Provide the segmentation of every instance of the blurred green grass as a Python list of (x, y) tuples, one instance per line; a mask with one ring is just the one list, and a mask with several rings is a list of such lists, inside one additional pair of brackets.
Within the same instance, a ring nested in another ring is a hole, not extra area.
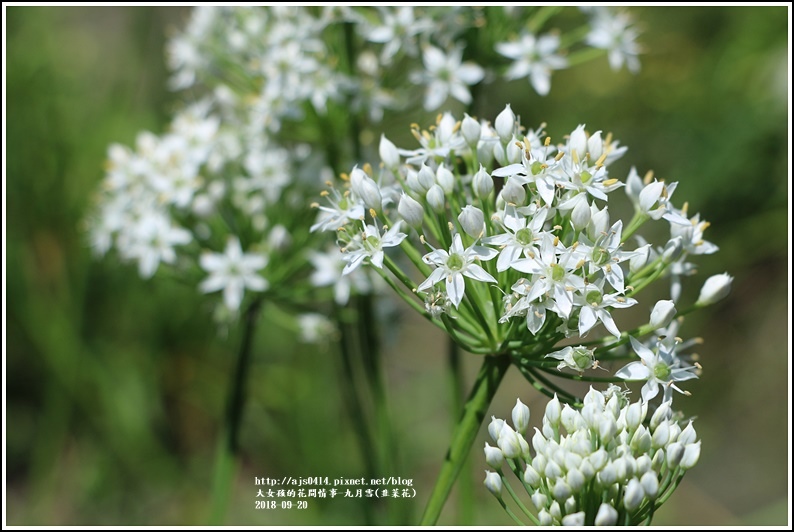
[[(132, 267), (91, 259), (80, 225), (99, 180), (108, 143), (132, 143), (138, 130), (162, 131), (179, 96), (166, 92), (163, 48), (168, 29), (182, 24), (188, 11), (180, 8), (95, 8), (9, 7), (7, 13), (7, 83), (6, 386), (8, 525), (199, 525), (206, 517), (212, 458), (237, 331), (218, 339), (207, 306), (192, 288), (161, 280), (143, 282)], [(679, 405), (698, 419), (696, 426), (703, 439), (703, 457), (656, 519), (655, 524), (726, 525), (786, 524), (789, 499), (787, 436), (788, 329), (787, 200), (790, 189), (787, 132), (788, 92), (787, 7), (643, 8), (633, 10), (643, 25), (643, 68), (639, 75), (606, 72), (606, 58), (554, 76), (551, 95), (540, 99), (522, 81), (492, 88), (477, 113), (493, 117), (508, 101), (528, 125), (546, 121), (555, 140), (581, 123), (611, 132), (631, 149), (616, 174), (653, 169), (659, 178), (681, 181), (675, 197), (713, 223), (706, 236), (721, 247), (719, 254), (701, 259), (700, 273), (685, 286), (694, 293), (709, 274), (727, 271), (736, 277), (732, 296), (712, 311), (690, 316), (682, 333), (706, 339), (700, 351), (705, 373)], [(349, 424), (338, 400), (338, 369), (329, 354), (298, 346), (290, 333), (270, 320), (261, 321), (242, 439), (244, 459), (229, 524), (364, 524), (356, 504), (339, 500), (310, 503), (308, 511), (254, 511), (253, 476), (358, 476), (362, 470)], [(451, 421), (443, 360), (444, 338), (409, 316), (385, 361), (403, 467), (394, 475), (416, 479), (419, 507), (426, 498), (447, 444)], [(477, 447), (470, 461), (475, 480), (475, 524), (511, 524), (479, 484), (485, 464)], [(539, 401), (512, 371), (490, 411), (505, 418), (518, 395), (538, 412)], [(456, 523), (455, 498), (442, 516), (442, 523)], [(397, 115), (388, 124), (407, 131)], [(466, 357), (470, 376), (479, 361)]]

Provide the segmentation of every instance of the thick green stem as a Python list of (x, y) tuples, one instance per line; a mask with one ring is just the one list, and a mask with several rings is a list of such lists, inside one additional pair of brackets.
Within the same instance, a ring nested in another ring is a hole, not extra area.
[(246, 379), (251, 359), (251, 349), (256, 321), (262, 305), (262, 300), (256, 300), (246, 310), (243, 319), (243, 332), (235, 368), (232, 376), (227, 403), (223, 428), (216, 452), (216, 459), (214, 472), (210, 521), (211, 525), (221, 525), (227, 512), (231, 489), (237, 468), (237, 456), (239, 448), (239, 433), (245, 402)]
[(496, 392), (501, 381), (510, 365), (510, 357), (502, 354), (485, 356), (481, 367), (454, 433), (435, 485), (427, 504), (420, 525), (427, 526), (436, 524), (446, 501), (475, 439), (488, 407)]

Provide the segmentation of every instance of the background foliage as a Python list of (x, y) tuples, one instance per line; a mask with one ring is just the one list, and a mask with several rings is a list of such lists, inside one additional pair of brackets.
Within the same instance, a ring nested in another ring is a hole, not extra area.
[[(15, 525), (199, 525), (206, 521), (212, 457), (238, 330), (219, 337), (203, 298), (190, 287), (162, 280), (141, 281), (133, 266), (92, 259), (80, 225), (101, 176), (106, 146), (115, 141), (131, 144), (138, 130), (162, 131), (177, 96), (166, 91), (163, 47), (169, 29), (182, 25), (188, 12), (179, 8), (54, 8), (12, 7), (7, 9), (6, 330), (7, 523)], [(653, 523), (659, 524), (718, 525), (786, 524), (788, 501), (787, 297), (788, 194), (787, 123), (790, 75), (786, 7), (648, 8), (633, 9), (644, 28), (641, 73), (609, 73), (604, 59), (554, 74), (550, 97), (538, 97), (523, 81), (496, 86), (480, 97), (479, 116), (495, 116), (509, 101), (526, 125), (546, 121), (555, 140), (580, 123), (611, 132), (631, 149), (614, 175), (626, 175), (630, 163), (680, 185), (676, 195), (713, 223), (707, 235), (722, 251), (701, 258), (702, 272), (687, 282), (693, 292), (708, 275), (728, 270), (735, 278), (732, 296), (711, 310), (690, 316), (683, 332), (706, 339), (700, 351), (705, 377), (691, 386), (684, 410), (695, 415), (703, 444), (701, 460)], [(235, 489), (228, 524), (364, 524), (359, 500), (310, 501), (308, 510), (254, 510), (254, 476), (359, 476), (362, 469), (348, 420), (339, 401), (340, 372), (330, 348), (298, 345), (290, 320), (271, 307), (262, 314), (242, 438), (245, 461)], [(425, 502), (453, 426), (444, 365), (444, 338), (408, 314), (398, 327), (390, 331), (386, 365), (393, 417), (402, 463), (394, 475), (416, 480), (416, 511)], [(509, 524), (508, 518), (480, 485), (484, 463), (478, 448), (470, 459), (477, 505), (460, 508), (452, 498), (441, 523)], [(512, 371), (492, 407), (492, 413), (505, 418), (518, 395), (539, 415), (542, 402)], [(388, 116), (383, 128), (407, 133), (410, 121), (429, 122), (425, 117)], [(472, 372), (479, 361), (467, 357)]]

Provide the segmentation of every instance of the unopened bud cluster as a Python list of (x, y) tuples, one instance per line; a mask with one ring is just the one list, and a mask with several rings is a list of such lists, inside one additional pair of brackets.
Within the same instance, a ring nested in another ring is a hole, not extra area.
[[(536, 511), (533, 521), (541, 525), (640, 525), (669, 497), (685, 472), (697, 463), (700, 453), (700, 443), (691, 422), (685, 424), (677, 420), (669, 402), (664, 402), (654, 410), (644, 401), (629, 403), (619, 387), (611, 386), (605, 393), (592, 389), (585, 395), (581, 409), (561, 404), (556, 396), (547, 404), (541, 425), (527, 441), (525, 433), (529, 420), (529, 409), (519, 401), (513, 411), (513, 426), (494, 417), (487, 429), (496, 446), (485, 445), (486, 463), (498, 472), (487, 472), (485, 484), (489, 491), (504, 501), (504, 468), (511, 470), (526, 490)], [(509, 490), (510, 497), (514, 497), (516, 492)]]

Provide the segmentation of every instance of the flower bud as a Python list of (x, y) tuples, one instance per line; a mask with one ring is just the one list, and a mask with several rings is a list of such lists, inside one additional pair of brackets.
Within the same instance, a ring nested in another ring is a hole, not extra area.
[(581, 527), (585, 525), (585, 512), (583, 511), (578, 512), (567, 515), (562, 518), (562, 526), (576, 526)]
[(640, 477), (640, 483), (644, 492), (649, 499), (655, 499), (658, 493), (659, 486), (658, 477), (654, 472), (648, 471)]
[(608, 460), (608, 454), (602, 447), (589, 456), (589, 460), (595, 470), (598, 471), (602, 470), (607, 464)]
[(395, 145), (382, 134), (379, 145), (379, 155), (385, 166), (390, 169), (394, 169), (400, 165), (400, 155)]
[(417, 174), (417, 182), (420, 189), (416, 192), (426, 193), (435, 182), (435, 176), (433, 172), (429, 167), (423, 164)]
[(662, 260), (667, 263), (672, 262), (679, 258), (683, 250), (683, 242), (682, 237), (678, 236), (670, 239), (666, 244), (662, 253)]
[(626, 411), (626, 425), (629, 432), (636, 430), (644, 419), (647, 411), (647, 403), (644, 404), (640, 401), (630, 404)]
[(639, 203), (639, 196), (644, 187), (643, 183), (637, 172), (635, 167), (632, 167), (626, 181), (625, 193), (637, 207)]
[(526, 192), (525, 188), (514, 180), (510, 179), (502, 190), (500, 194), (502, 198), (505, 202), (520, 206), (523, 205), (526, 198)]
[(467, 114), (464, 114), (464, 118), (461, 125), (461, 133), (464, 139), (471, 148), (476, 148), (477, 144), (480, 139), (481, 133), (481, 126), (479, 122)]
[(697, 438), (697, 435), (691, 421), (690, 421), (686, 428), (681, 432), (677, 439), (681, 444), (687, 445), (695, 442)]
[(540, 510), (544, 508), (548, 503), (548, 497), (538, 489), (530, 496), (531, 500), (536, 509)]
[(350, 180), (351, 186), (355, 194), (359, 196), (367, 207), (378, 212), (382, 209), (382, 199), (379, 187), (365, 172), (358, 168), (354, 168), (350, 176)]
[(518, 163), (522, 161), (523, 151), (523, 147), (520, 146), (516, 137), (512, 137), (512, 138), (505, 148), (505, 152), (507, 159), (508, 163), (513, 164)]
[(417, 229), (421, 227), (423, 223), (424, 212), (421, 204), (403, 192), (398, 207), (398, 212), (408, 224)]
[(563, 473), (562, 469), (556, 461), (549, 459), (544, 470), (544, 475), (549, 479), (555, 479), (561, 477)]
[(530, 465), (527, 465), (523, 477), (526, 484), (533, 488), (538, 488), (542, 479), (538, 472)]
[(585, 476), (580, 470), (576, 469), (570, 469), (566, 476), (566, 482), (573, 492), (579, 492), (583, 487), (586, 482)]
[(717, 302), (726, 297), (730, 291), (733, 278), (725, 273), (712, 276), (708, 278), (701, 289), (696, 305), (701, 306), (706, 306)]
[(573, 433), (577, 428), (578, 423), (577, 422), (581, 414), (566, 404), (563, 406), (561, 414), (561, 422), (563, 426), (568, 433)]
[(587, 136), (584, 130), (585, 125), (581, 124), (571, 134), (569, 140), (569, 146), (572, 157), (575, 153), (579, 160), (584, 160), (587, 150)]
[(504, 146), (500, 142), (494, 143), (492, 148), (493, 158), (498, 162), (500, 166), (504, 166), (508, 164), (507, 157)]
[(569, 485), (565, 482), (563, 478), (558, 478), (552, 489), (552, 495), (557, 501), (564, 502), (567, 498), (571, 496), (572, 491)]
[(669, 442), (670, 431), (669, 428), (669, 421), (665, 420), (665, 421), (660, 422), (656, 429), (654, 430), (652, 438), (652, 443), (654, 448), (662, 448), (666, 446)]
[(686, 444), (683, 456), (680, 462), (680, 467), (685, 470), (689, 469), (695, 466), (699, 459), (701, 447), (701, 442), (697, 441), (699, 442), (688, 444)]
[(636, 510), (641, 504), (645, 496), (642, 485), (640, 483), (636, 478), (632, 478), (626, 487), (624, 495), (624, 506), (629, 512)]
[(617, 523), (618, 513), (612, 506), (607, 503), (602, 503), (599, 508), (594, 522), (595, 526), (612, 526)]
[(652, 460), (647, 454), (643, 454), (636, 459), (636, 474), (640, 475), (644, 474), (652, 470)]
[(591, 217), (591, 211), (590, 206), (586, 199), (577, 202), (571, 213), (571, 222), (574, 228), (578, 231), (582, 230), (589, 224)]
[(281, 251), (285, 250), (290, 245), (292, 238), (288, 229), (281, 224), (277, 224), (271, 228), (268, 237), (268, 245), (271, 249)]
[(464, 232), (476, 239), (483, 235), (484, 227), (484, 214), (480, 209), (471, 205), (466, 205), (462, 210), (458, 218), (458, 220)]
[(501, 111), (497, 116), (494, 122), (494, 127), (502, 142), (505, 143), (509, 141), (513, 135), (516, 117), (511, 109), (510, 104), (507, 104), (504, 110)]
[(670, 469), (675, 469), (680, 463), (684, 455), (685, 450), (685, 446), (679, 442), (673, 442), (668, 445), (666, 449), (666, 456), (667, 464)]
[(613, 417), (609, 413), (604, 415), (602, 415), (598, 427), (599, 435), (601, 440), (604, 444), (609, 443), (614, 438), (618, 431), (616, 423)]
[(444, 211), (446, 207), (446, 198), (443, 189), (438, 184), (434, 184), (428, 191), (426, 195), (426, 201), (435, 212), (440, 213)]
[(667, 401), (659, 405), (652, 416), (650, 422), (650, 427), (652, 431), (655, 430), (662, 421), (665, 421), (670, 419), (672, 415), (671, 404), (672, 401)]
[(504, 425), (500, 434), (497, 444), (507, 459), (515, 459), (522, 456), (522, 450), (515, 431), (507, 425)]
[(501, 497), (502, 487), (502, 480), (498, 473), (486, 471), (486, 477), (484, 481), (484, 484), (487, 490), (499, 499)]
[(532, 445), (537, 453), (545, 453), (547, 446), (547, 440), (539, 429), (535, 426), (535, 432), (532, 438)]
[[(664, 464), (666, 459), (665, 450), (659, 448), (654, 454), (652, 461), (652, 466), (653, 470), (659, 472)], [(668, 450), (670, 448), (668, 445)]]
[[(564, 507), (566, 515), (573, 515), (577, 507), (577, 502), (576, 497), (572, 496), (565, 500)], [(563, 524), (565, 524), (565, 517), (563, 520)], [(570, 526), (578, 526), (573, 524)], [(584, 512), (580, 512), (583, 514), (584, 516)]]
[(676, 313), (676, 309), (672, 300), (660, 300), (655, 305), (651, 313), (650, 321), (650, 325), (655, 329), (666, 327), (672, 320)]
[(504, 455), (501, 450), (497, 447), (492, 447), (486, 441), (484, 450), (486, 463), (491, 467), (495, 469), (500, 469), (502, 464), (504, 460)]
[(649, 451), (652, 445), (652, 440), (651, 435), (644, 426), (639, 426), (636, 430), (630, 442), (631, 448), (637, 452), (643, 453)]
[(492, 421), (489, 423), (488, 430), (492, 440), (497, 441), (501, 433), (502, 428), (506, 422), (504, 420), (496, 418), (492, 415)]
[(599, 130), (590, 136), (587, 142), (587, 147), (589, 155), (591, 162), (595, 162), (600, 158), (603, 153), (603, 142), (601, 136), (601, 131)]
[(477, 160), (482, 164), (487, 166), (491, 164), (494, 160), (493, 149), (493, 142), (489, 141), (480, 141), (477, 146)]
[(490, 194), (494, 187), (493, 179), (484, 168), (480, 164), (480, 169), (475, 174), (472, 181), (472, 187), (477, 197), (481, 199), (485, 198)]
[(648, 261), (650, 256), (650, 244), (646, 244), (636, 249), (634, 253), (631, 257), (629, 261), (629, 268), (631, 273), (635, 273), (644, 268)]
[(615, 463), (611, 462), (606, 464), (603, 468), (599, 473), (599, 480), (603, 486), (608, 486), (617, 482), (618, 478), (618, 472)]
[(582, 473), (587, 480), (591, 479), (595, 476), (596, 472), (589, 458), (590, 457), (585, 457), (582, 461), (578, 468)]
[(545, 509), (540, 509), (538, 513), (538, 518), (540, 526), (551, 526), (553, 523), (553, 519), (550, 513)]
[(453, 173), (442, 164), (438, 168), (436, 174), (436, 181), (443, 190), (445, 194), (451, 194), (454, 190), (455, 179)]
[(561, 513), (561, 509), (559, 504), (557, 501), (553, 501), (550, 505), (549, 508), (549, 512), (553, 518), (559, 521), (562, 517)]
[(555, 392), (553, 399), (548, 402), (546, 406), (545, 413), (545, 417), (549, 423), (553, 426), (557, 427), (561, 420), (561, 404)]
[(588, 228), (588, 233), (591, 239), (595, 241), (598, 237), (604, 233), (606, 233), (609, 228), (609, 214), (607, 209), (605, 206), (604, 208), (591, 214), (591, 222)]
[(648, 213), (658, 201), (664, 190), (664, 183), (659, 181), (655, 181), (647, 185), (640, 191), (638, 198), (641, 212)]
[(516, 404), (512, 410), (512, 418), (516, 431), (520, 433), (525, 433), (530, 419), (530, 409), (517, 398)]

